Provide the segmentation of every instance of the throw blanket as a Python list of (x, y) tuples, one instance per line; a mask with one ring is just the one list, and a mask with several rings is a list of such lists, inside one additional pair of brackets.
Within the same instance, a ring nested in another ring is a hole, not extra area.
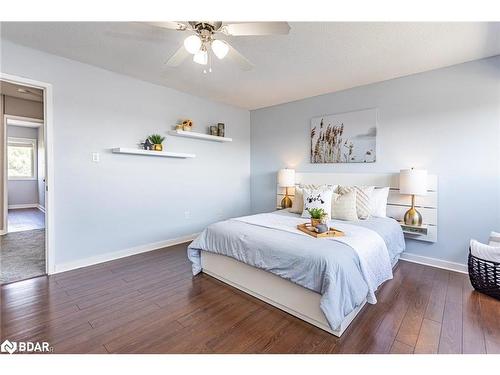
[[(377, 302), (375, 292), (382, 283), (393, 278), (392, 271), (391, 262), (386, 244), (382, 237), (377, 233), (370, 229), (336, 221), (331, 221), (328, 225), (344, 232), (346, 236), (338, 237), (331, 237), (323, 238), (322, 240), (331, 240), (341, 242), (349, 246), (355, 251), (359, 258), (360, 266), (362, 275), (368, 286), (368, 290), (367, 301), (373, 304)], [(250, 224), (293, 233), (300, 235), (309, 236), (309, 235), (297, 229), (297, 225), (306, 222), (305, 218), (300, 218), (269, 213), (265, 213), (231, 219)]]

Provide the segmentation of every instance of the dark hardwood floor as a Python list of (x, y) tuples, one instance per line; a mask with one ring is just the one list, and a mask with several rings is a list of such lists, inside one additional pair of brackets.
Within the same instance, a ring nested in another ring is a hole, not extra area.
[(57, 353), (500, 353), (500, 302), (473, 291), (466, 275), (401, 261), (394, 272), (394, 279), (384, 284), (378, 293), (378, 304), (366, 306), (340, 339), (203, 274), (192, 278), (185, 250), (186, 245), (179, 245), (49, 277), (42, 277), (1, 286), (1, 340), (30, 341), (48, 341)]

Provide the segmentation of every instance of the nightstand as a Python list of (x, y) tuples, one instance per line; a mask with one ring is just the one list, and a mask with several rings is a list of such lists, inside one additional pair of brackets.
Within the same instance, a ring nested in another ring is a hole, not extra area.
[(423, 241), (428, 242), (436, 242), (435, 235), (435, 230), (431, 230), (431, 226), (424, 224), (420, 226), (408, 225), (403, 222), (399, 221), (400, 225), (405, 237), (406, 238)]
[(403, 222), (398, 222), (401, 226), (403, 233), (407, 234), (416, 235), (427, 235), (428, 233), (428, 226), (423, 224), (423, 225), (418, 226), (414, 225), (408, 225)]

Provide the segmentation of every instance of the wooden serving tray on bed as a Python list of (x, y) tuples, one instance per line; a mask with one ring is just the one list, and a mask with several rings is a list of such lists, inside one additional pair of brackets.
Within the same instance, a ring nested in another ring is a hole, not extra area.
[(344, 236), (344, 232), (343, 232), (332, 227), (329, 228), (329, 231), (322, 233), (318, 233), (314, 231), (314, 227), (312, 227), (310, 223), (305, 223), (303, 224), (297, 225), (297, 229), (307, 234), (316, 238), (337, 237), (339, 237)]

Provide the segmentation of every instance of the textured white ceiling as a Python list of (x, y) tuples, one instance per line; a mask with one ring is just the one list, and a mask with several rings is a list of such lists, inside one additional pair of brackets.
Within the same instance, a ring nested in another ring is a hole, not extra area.
[(323, 22), (291, 23), (290, 35), (247, 37), (227, 37), (228, 41), (255, 64), (255, 69), (247, 72), (241, 71), (228, 60), (214, 61), (212, 74), (203, 74), (201, 66), (187, 59), (179, 68), (168, 68), (163, 63), (181, 44), (187, 33), (158, 29), (145, 24), (133, 23), (5, 23), (1, 25), (1, 36), (14, 42), (197, 95), (248, 109), (255, 109), (443, 67), (500, 54), (500, 23), (327, 23)]

